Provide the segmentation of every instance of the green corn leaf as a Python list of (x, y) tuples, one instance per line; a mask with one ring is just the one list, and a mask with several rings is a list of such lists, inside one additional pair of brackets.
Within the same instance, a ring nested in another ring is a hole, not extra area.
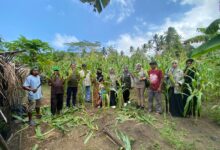
[(90, 131), (84, 142), (84, 144), (88, 144), (87, 143), (93, 135), (94, 132), (92, 131)]

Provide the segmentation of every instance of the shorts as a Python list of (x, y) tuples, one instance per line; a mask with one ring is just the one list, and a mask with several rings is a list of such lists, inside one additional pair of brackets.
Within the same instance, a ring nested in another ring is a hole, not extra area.
[(36, 108), (40, 108), (41, 104), (41, 100), (29, 100), (28, 105), (28, 110), (26, 111), (31, 112)]

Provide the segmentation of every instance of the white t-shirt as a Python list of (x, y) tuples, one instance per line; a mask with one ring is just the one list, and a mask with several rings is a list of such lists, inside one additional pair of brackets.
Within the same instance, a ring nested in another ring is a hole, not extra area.
[(29, 75), (26, 79), (23, 85), (23, 86), (28, 87), (35, 89), (37, 88), (39, 89), (37, 90), (38, 91), (34, 93), (31, 91), (28, 92), (28, 99), (31, 100), (40, 100), (42, 98), (42, 94), (41, 85), (39, 88), (37, 87), (41, 84), (40, 78), (39, 74), (38, 76)]
[(84, 78), (83, 83), (84, 86), (91, 86), (91, 81), (90, 77), (91, 73), (88, 69), (87, 72), (86, 76), (85, 73), (85, 72), (86, 71), (82, 70), (78, 73), (80, 73), (80, 77), (83, 78)]

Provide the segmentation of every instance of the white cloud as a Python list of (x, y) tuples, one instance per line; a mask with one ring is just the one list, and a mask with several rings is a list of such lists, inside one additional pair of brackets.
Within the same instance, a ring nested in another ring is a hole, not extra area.
[(55, 37), (52, 43), (56, 48), (65, 48), (65, 43), (76, 42), (80, 41), (74, 36), (68, 35), (63, 34), (65, 35), (61, 35), (60, 33), (57, 33), (56, 35), (55, 33)]
[(164, 24), (158, 28), (159, 32), (162, 33), (167, 30), (167, 28), (171, 26), (176, 28), (177, 32), (181, 35), (183, 39), (186, 39), (199, 34), (196, 30), (199, 27), (205, 27), (209, 25), (213, 20), (219, 18), (219, 13), (220, 15), (218, 4), (219, 6), (219, 4), (218, 0), (181, 0), (180, 3), (180, 4), (184, 5), (188, 4), (193, 5), (195, 6), (190, 10), (184, 13), (184, 16), (180, 19), (176, 21), (175, 21), (170, 18), (166, 18)]
[(110, 5), (108, 6), (109, 8), (109, 12), (105, 13), (104, 16), (104, 20), (107, 21), (112, 20), (116, 20), (117, 23), (120, 23), (128, 17), (133, 13), (135, 12), (134, 8), (134, 4), (135, 0), (112, 0), (111, 2), (110, 0)]
[(50, 4), (48, 4), (45, 9), (48, 11), (51, 11), (55, 8)]
[(113, 41), (108, 41), (107, 45), (109, 46), (113, 46), (113, 47), (117, 48), (118, 51), (121, 52), (119, 51), (124, 51), (125, 54), (129, 55), (130, 53), (130, 46), (132, 46), (136, 48), (139, 46), (140, 46), (147, 42), (147, 40), (145, 40), (150, 38), (146, 35), (147, 36), (133, 36), (129, 34), (123, 34), (119, 36), (119, 38)]
[[(160, 25), (149, 24), (146, 22), (141, 18), (136, 18), (137, 23), (134, 27), (135, 33), (133, 34), (122, 34), (117, 38), (119, 39), (113, 40), (108, 42), (108, 45), (112, 45), (120, 51), (123, 50), (125, 51), (125, 54), (129, 54), (129, 48), (131, 45), (135, 47), (141, 46), (141, 45), (145, 43), (151, 38), (154, 33), (158, 33), (163, 34), (170, 26), (175, 27), (178, 33), (182, 36), (182, 40), (192, 37), (199, 34), (196, 30), (197, 28), (202, 27), (206, 27), (214, 20), (218, 18), (220, 13), (219, 10), (219, 1), (217, 0), (171, 0), (174, 2), (178, 2), (182, 5), (193, 5), (192, 9), (188, 11), (183, 14), (183, 17), (178, 20), (172, 20), (172, 18), (165, 18), (164, 24)], [(146, 26), (148, 30), (146, 32)]]

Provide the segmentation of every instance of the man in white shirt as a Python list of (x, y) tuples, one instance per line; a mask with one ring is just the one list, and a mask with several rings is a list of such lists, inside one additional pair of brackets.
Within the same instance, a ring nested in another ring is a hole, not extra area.
[(35, 123), (32, 119), (32, 113), (35, 108), (37, 115), (38, 118), (41, 118), (40, 109), (42, 94), (41, 87), (41, 83), (38, 69), (36, 67), (32, 69), (31, 68), (30, 74), (26, 79), (23, 85), (23, 89), (28, 91), (28, 102), (29, 100), (28, 106), (28, 110), (29, 124), (34, 127)]
[(91, 73), (88, 69), (87, 71), (87, 67), (86, 64), (82, 64), (82, 70), (78, 73), (80, 73), (80, 76), (83, 80), (83, 86), (85, 89), (85, 98), (86, 102), (91, 102)]

